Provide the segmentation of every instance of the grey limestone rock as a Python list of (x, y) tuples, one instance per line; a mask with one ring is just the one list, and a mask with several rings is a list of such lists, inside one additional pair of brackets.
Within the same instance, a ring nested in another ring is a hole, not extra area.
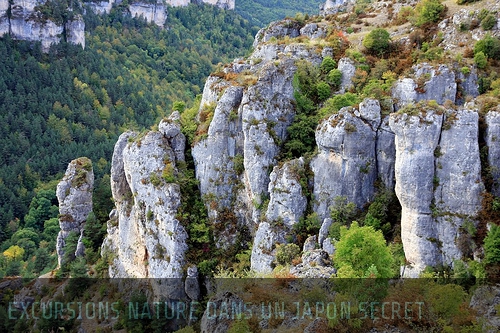
[(353, 87), (353, 85), (352, 80), (355, 74), (356, 68), (354, 62), (354, 61), (349, 58), (341, 58), (338, 63), (338, 70), (342, 72), (342, 75), (340, 87), (340, 92), (343, 93), (347, 91)]
[(484, 138), (488, 149), (488, 156), (487, 158), (493, 182), (493, 185), (491, 191), (496, 196), (500, 196), (500, 146), (498, 143), (500, 139), (500, 112), (497, 110), (491, 110), (486, 114), (485, 119), (486, 125), (487, 125)]
[(285, 162), (283, 167), (275, 166), (270, 176), (269, 188), (270, 198), (266, 215), (267, 221), (279, 221), (284, 224), (284, 228), (290, 231), (303, 215), (307, 207), (307, 200), (303, 192), (302, 186), (299, 179), (304, 176), (304, 160), (301, 158)]
[(395, 107), (398, 109), (408, 104), (426, 100), (434, 100), (441, 105), (447, 100), (456, 103), (457, 85), (455, 72), (446, 65), (432, 66), (426, 63), (422, 63), (412, 67), (415, 73), (415, 79), (405, 78), (398, 80), (393, 87), (392, 92), (392, 96), (395, 101)]
[(405, 275), (415, 277), (427, 266), (435, 266), (441, 263), (437, 239), (437, 226), (432, 216), (431, 207), (434, 198), (433, 193), (433, 182), (435, 173), (434, 152), (439, 143), (440, 138), (443, 115), (430, 110), (424, 114), (412, 116), (407, 114), (392, 114), (390, 120), (390, 127), (395, 132), (396, 146), (396, 157), (395, 172), (396, 182), (395, 191), (402, 207), (401, 228), (401, 236), (407, 261), (411, 263), (412, 268), (407, 268)]
[(395, 135), (389, 125), (389, 116), (385, 116), (382, 120), (377, 132), (376, 145), (376, 152), (378, 176), (383, 183), (386, 189), (393, 190), (395, 185), (395, 173), (394, 169), (396, 156), (395, 139)]
[(272, 38), (280, 39), (286, 36), (293, 38), (300, 36), (300, 27), (299, 23), (294, 20), (290, 19), (286, 19), (284, 20), (271, 23), (269, 27), (262, 29), (256, 34), (255, 39), (253, 45), (255, 47), (259, 44), (268, 42)]
[[(185, 252), (187, 251), (187, 233), (176, 217), (180, 203), (180, 189), (178, 184), (169, 181), (176, 175), (176, 153), (170, 145), (168, 136), (160, 132), (151, 131), (142, 136), (129, 132), (122, 134), (115, 146), (111, 170), (111, 183), (113, 198), (115, 202), (115, 211), (111, 213), (108, 225), (108, 234), (102, 246), (102, 255), (111, 255), (112, 259), (109, 269), (109, 277), (166, 278), (182, 278)], [(184, 294), (184, 283), (169, 288), (167, 298), (181, 299)], [(166, 289), (162, 288), (158, 294), (164, 294)]]
[(327, 34), (326, 28), (316, 23), (309, 23), (300, 29), (300, 34), (308, 37), (311, 39), (315, 39), (322, 38), (326, 37), (326, 32)]
[(481, 208), (481, 195), (484, 190), (484, 186), (481, 179), (481, 164), (479, 155), (478, 134), (478, 114), (477, 110), (460, 109), (446, 113), (439, 143), (439, 149), (436, 153), (436, 170), (434, 180), (434, 201), (437, 214), (436, 220), (437, 224), (438, 238), (440, 240), (443, 263), (452, 265), (454, 259), (459, 259), (464, 255), (459, 245), (461, 234), (461, 228), (466, 220), (477, 225), (474, 218)]
[(198, 271), (196, 267), (197, 266), (190, 266), (187, 270), (187, 276), (185, 282), (185, 292), (188, 297), (192, 300), (196, 301), (200, 299), (200, 287), (198, 279)]
[(137, 2), (129, 4), (128, 8), (132, 17), (140, 17), (144, 18), (148, 22), (153, 23), (160, 27), (163, 27), (167, 16), (166, 7), (161, 0), (154, 3), (147, 3)]
[(303, 247), (303, 252), (312, 251), (316, 249), (317, 241), (317, 237), (318, 236), (314, 235), (309, 237), (305, 240)]
[(311, 162), (311, 168), (314, 173), (314, 189), (313, 193), (315, 198), (314, 209), (321, 220), (329, 216), (329, 208), (337, 196), (346, 196), (349, 202), (353, 202), (360, 208), (372, 199), (374, 192), (374, 183), (377, 177), (376, 144), (376, 132), (368, 121), (356, 115), (357, 111), (347, 108), (343, 108), (338, 113), (331, 116), (320, 124), (316, 131), (316, 140), (318, 147), (318, 154)]
[(66, 22), (65, 26), (66, 34), (66, 39), (68, 43), (76, 45), (81, 45), (84, 50), (85, 46), (85, 23), (81, 15), (77, 15), (70, 21)]
[(331, 278), (336, 272), (335, 268), (332, 265), (328, 252), (320, 249), (313, 250), (309, 250), (302, 253), (302, 263), (292, 267), (291, 268), (289, 273), (299, 278)]
[(88, 158), (82, 157), (70, 162), (63, 178), (57, 186), (56, 195), (59, 202), (59, 213), (60, 211), (59, 223), (61, 230), (58, 235), (57, 239), (56, 248), (58, 256), (58, 263), (59, 267), (63, 264), (64, 254), (65, 240), (72, 231), (79, 235), (75, 256), (82, 256), (84, 251), (82, 240), (84, 226), (88, 216), (92, 210), (92, 194), (94, 182), (94, 176), (92, 167), (92, 163)]
[(269, 188), (270, 198), (267, 211), (265, 216), (268, 222), (261, 222), (255, 235), (251, 259), (251, 267), (254, 271), (261, 272), (270, 272), (275, 258), (275, 248), (278, 243), (287, 243), (286, 236), (291, 234), (294, 226), (303, 215), (307, 205), (307, 200), (303, 192), (300, 182), (300, 176), (304, 171), (304, 160), (301, 158), (286, 162), (282, 167), (275, 166), (270, 176)]
[(9, 1), (7, 0), (0, 0), (0, 36), (4, 36), (2, 35), (7, 34), (10, 32), (10, 21), (8, 15), (8, 11), (10, 7)]
[(459, 109), (458, 111), (449, 110), (445, 113), (421, 107), (420, 115), (391, 114), (390, 125), (396, 136), (396, 194), (402, 206), (401, 235), (406, 256), (412, 267), (406, 267), (405, 276), (414, 277), (421, 273), (426, 266), (434, 267), (441, 264), (452, 265), (454, 260), (464, 257), (463, 237), (467, 237), (462, 230), (463, 225), (468, 221), (475, 224), (475, 217), (481, 207), (481, 194), (484, 188), (481, 178), (481, 170), (478, 141), (478, 110)]

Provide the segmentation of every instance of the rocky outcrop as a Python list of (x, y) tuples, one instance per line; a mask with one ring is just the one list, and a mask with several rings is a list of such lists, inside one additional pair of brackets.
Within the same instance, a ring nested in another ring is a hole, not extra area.
[[(11, 1), (5, 0), (0, 1), (0, 35), (8, 33), (13, 39), (37, 42), (41, 42), (42, 51), (47, 52), (52, 44), (57, 44), (66, 36), (67, 42), (79, 45), (85, 48), (84, 27), (84, 23), (82, 18), (79, 14), (70, 15), (71, 18), (64, 22), (62, 18), (57, 18), (47, 17), (45, 12), (43, 12), (41, 6), (58, 6), (61, 4), (56, 4), (49, 1), (47, 2), (40, 0), (15, 0)], [(65, 8), (65, 10), (72, 12), (78, 8)], [(10, 10), (10, 16), (6, 15)]]
[(396, 157), (395, 172), (396, 182), (395, 191), (402, 207), (401, 228), (401, 236), (406, 257), (412, 268), (407, 268), (406, 276), (417, 276), (427, 266), (435, 266), (441, 263), (438, 244), (437, 227), (433, 218), (431, 209), (433, 201), (433, 182), (435, 173), (434, 152), (439, 144), (443, 115), (432, 110), (426, 110), (426, 114), (412, 116), (405, 113), (391, 115), (390, 126), (395, 133), (396, 145)]
[(324, 250), (316, 248), (317, 244), (317, 236), (311, 236), (305, 241), (301, 258), (301, 263), (291, 268), (289, 273), (299, 278), (314, 278), (327, 279), (333, 277), (336, 271), (330, 258), (329, 253)]
[(88, 158), (82, 157), (70, 162), (63, 178), (57, 186), (56, 195), (59, 202), (59, 219), (60, 231), (57, 238), (56, 248), (58, 256), (58, 265), (60, 268), (65, 256), (65, 251), (66, 239), (71, 232), (76, 233), (79, 237), (76, 249), (75, 256), (84, 256), (84, 249), (82, 241), (84, 228), (86, 220), (92, 209), (92, 195), (94, 180), (94, 175), (92, 167), (92, 163)]
[(9, 1), (7, 0), (0, 0), (0, 36), (4, 36), (2, 35), (7, 34), (10, 32), (10, 20), (8, 16), (8, 11), (10, 7)]
[(471, 250), (467, 245), (472, 235), (468, 235), (464, 223), (476, 226), (475, 217), (481, 208), (481, 195), (484, 190), (484, 186), (481, 179), (481, 166), (478, 141), (478, 110), (462, 110), (448, 112), (445, 116), (438, 149), (435, 153), (435, 175), (433, 181), (435, 187), (434, 196), (435, 211), (433, 212), (436, 217), (437, 231), (442, 258), (442, 262), (447, 265), (452, 266), (454, 260), (462, 258)]
[(374, 183), (377, 177), (376, 140), (378, 127), (380, 123), (380, 104), (367, 101), (360, 105), (359, 110), (351, 108), (344, 108), (321, 123), (316, 130), (316, 140), (318, 147), (318, 154), (311, 162), (311, 168), (314, 174), (314, 189), (313, 193), (315, 198), (314, 210), (322, 220), (329, 216), (329, 207), (334, 203), (334, 199), (339, 196), (346, 196), (349, 202), (353, 202), (360, 208), (374, 197)]
[(163, 27), (167, 17), (166, 8), (162, 1), (156, 1), (158, 2), (153, 4), (149, 3), (144, 3), (140, 2), (130, 3), (128, 8), (133, 18), (134, 17), (141, 17), (145, 19), (148, 23), (154, 23), (159, 26)]
[(355, 74), (356, 68), (354, 62), (354, 61), (349, 58), (343, 58), (339, 60), (338, 66), (338, 70), (342, 72), (342, 75), (340, 87), (340, 93), (344, 93), (354, 87), (353, 86), (352, 80)]
[[(224, 9), (233, 10), (235, 7), (235, 0), (196, 0), (192, 2), (199, 3), (203, 3), (213, 5)], [(169, 0), (167, 0), (168, 3)]]
[[(112, 259), (109, 269), (109, 277), (183, 278), (184, 255), (187, 249), (187, 233), (176, 217), (180, 203), (180, 186), (175, 182), (176, 172), (176, 163), (179, 159), (175, 153), (178, 148), (172, 139), (181, 136), (176, 120), (178, 113), (166, 120), (158, 132), (153, 131), (140, 136), (132, 132), (127, 132), (121, 135), (114, 149), (111, 171), (111, 181), (112, 193), (116, 209), (111, 213), (108, 225), (108, 234), (102, 246), (102, 253)], [(169, 296), (179, 300), (179, 294), (184, 294), (184, 283), (169, 291)], [(176, 293), (176, 298), (171, 294)]]
[(252, 249), (251, 264), (251, 269), (260, 272), (271, 272), (276, 258), (276, 245), (288, 243), (287, 236), (291, 236), (293, 227), (303, 215), (307, 206), (307, 200), (304, 194), (300, 181), (301, 173), (304, 178), (304, 161), (302, 158), (287, 162), (281, 167), (275, 166), (270, 176), (269, 190), (270, 198), (265, 216), (266, 222), (261, 222), (255, 235)]
[(354, 5), (355, 1), (351, 0), (327, 0), (324, 4), (320, 6), (320, 15), (325, 15), (334, 14), (340, 12), (348, 11), (349, 7)]
[(99, 14), (105, 14), (110, 13), (111, 10), (115, 2), (115, 0), (110, 0), (108, 1), (95, 1), (87, 2), (86, 4), (94, 13)]
[(68, 21), (65, 25), (66, 37), (66, 41), (71, 44), (80, 45), (85, 49), (85, 24), (82, 15), (75, 15), (72, 20)]
[[(259, 45), (247, 61), (238, 60), (207, 80), (204, 90), (198, 115), (198, 137), (192, 151), (196, 167), (196, 174), (212, 223), (218, 224), (230, 217), (232, 220), (218, 236), (218, 243), (228, 245), (234, 243), (238, 236), (238, 229), (244, 226), (253, 234), (261, 221), (262, 205), (269, 196), (269, 173), (276, 164), (281, 142), (286, 139), (288, 126), (292, 123), (295, 112), (292, 81), (296, 69), (295, 64), (296, 59), (306, 58), (319, 65), (321, 58), (315, 51), (303, 45), (291, 43), (287, 45), (271, 44)], [(272, 26), (269, 31), (262, 31), (257, 34), (257, 39), (268, 40), (274, 37), (294, 36), (299, 33), (299, 28), (280, 23)]]
[(486, 127), (485, 135), (484, 137), (488, 151), (487, 159), (489, 167), (489, 172), (491, 176), (493, 182), (492, 186), (491, 191), (495, 196), (500, 196), (500, 145), (497, 143), (500, 139), (500, 112), (497, 110), (492, 110), (487, 113), (485, 117)]
[[(445, 65), (434, 67), (426, 63), (416, 65), (412, 67), (415, 74), (415, 79), (409, 78), (404, 78), (397, 81), (392, 90), (392, 96), (395, 101), (395, 107), (398, 109), (408, 104), (426, 100), (434, 100), (441, 105), (447, 100), (456, 103), (457, 88), (456, 75), (454, 71)], [(470, 81), (467, 86), (472, 89), (469, 85), (474, 85)]]
[(395, 166), (396, 184), (395, 190), (402, 207), (401, 236), (407, 261), (411, 264), (405, 271), (405, 276), (416, 277), (427, 266), (434, 267), (441, 264), (452, 265), (454, 259), (461, 259), (467, 250), (463, 248), (463, 224), (467, 221), (474, 224), (474, 217), (480, 209), (480, 195), (484, 188), (480, 176), (480, 164), (478, 142), (478, 113), (473, 110), (448, 111), (445, 117), (442, 109), (419, 104), (419, 114), (396, 113), (391, 115), (390, 126), (396, 136), (396, 162)]

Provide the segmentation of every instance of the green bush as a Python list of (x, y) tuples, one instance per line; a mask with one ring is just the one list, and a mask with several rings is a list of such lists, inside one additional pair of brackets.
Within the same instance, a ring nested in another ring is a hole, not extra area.
[(481, 69), (484, 69), (487, 65), (487, 59), (484, 53), (482, 51), (477, 53), (476, 53), (474, 57), (474, 61), (477, 67)]
[(349, 93), (334, 96), (326, 101), (323, 108), (319, 110), (319, 117), (325, 117), (338, 112), (342, 108), (348, 106), (352, 106), (361, 102), (361, 98), (356, 94), (347, 92)]
[(481, 40), (476, 43), (474, 47), (474, 53), (475, 55), (480, 52), (482, 52), (486, 57), (498, 60), (500, 59), (500, 39), (499, 39), (488, 34)]
[(369, 273), (377, 273), (376, 277), (383, 278), (390, 278), (395, 276), (395, 272), (391, 269), (394, 260), (382, 234), (380, 231), (376, 231), (371, 227), (368, 226), (360, 227), (357, 222), (352, 222), (350, 228), (345, 227), (341, 227), (341, 231), (340, 239), (336, 244), (336, 250), (334, 260), (335, 265), (338, 269), (337, 276), (343, 278), (348, 278), (365, 277)]
[(390, 48), (391, 43), (390, 39), (390, 35), (388, 31), (382, 28), (376, 28), (369, 33), (364, 39), (362, 43), (363, 45), (370, 53), (375, 54), (380, 56), (387, 52)]
[(495, 15), (491, 13), (489, 13), (481, 22), (481, 26), (483, 29), (484, 30), (491, 30), (496, 25), (497, 21), (497, 19)]
[(423, 0), (425, 1), (419, 2), (415, 9), (416, 13), (416, 18), (415, 25), (420, 27), (426, 24), (432, 23), (436, 23), (440, 19), (446, 8), (441, 2), (441, 0)]
[(340, 86), (342, 77), (342, 73), (341, 71), (337, 69), (334, 69), (327, 73), (327, 81), (333, 88), (337, 88)]
[(299, 246), (295, 244), (291, 243), (289, 244), (281, 244), (277, 245), (276, 258), (276, 262), (280, 265), (286, 265), (291, 263), (293, 259), (294, 259), (300, 256), (301, 250)]
[(487, 235), (484, 241), (485, 262), (489, 264), (493, 264), (500, 263), (500, 227), (496, 225), (492, 225), (492, 226)]
[(317, 93), (319, 101), (324, 101), (330, 97), (331, 93), (331, 89), (328, 83), (321, 81), (316, 85)]
[(337, 65), (336, 61), (330, 57), (325, 57), (322, 62), (320, 66), (321, 72), (324, 73), (329, 73), (331, 70), (336, 69)]

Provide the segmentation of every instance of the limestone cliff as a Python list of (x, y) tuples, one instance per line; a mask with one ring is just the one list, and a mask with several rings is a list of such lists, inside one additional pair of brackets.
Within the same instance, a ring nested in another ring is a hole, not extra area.
[(180, 159), (176, 152), (179, 144), (184, 145), (184, 138), (176, 121), (178, 114), (174, 114), (161, 124), (158, 131), (149, 132), (142, 136), (132, 132), (127, 132), (121, 135), (114, 149), (111, 172), (111, 181), (112, 193), (116, 208), (110, 215), (108, 226), (108, 234), (102, 246), (102, 253), (112, 260), (109, 269), (109, 277), (181, 278), (184, 274), (182, 267), (185, 263), (184, 258), (187, 247), (187, 234), (184, 228), (175, 217), (180, 204), (180, 189), (178, 184), (174, 183), (177, 171), (176, 164)]
[(133, 18), (134, 17), (140, 17), (144, 18), (148, 22), (152, 22), (159, 26), (163, 26), (167, 17), (166, 8), (162, 1), (158, 1), (158, 2), (154, 4), (138, 2), (134, 2), (130, 4), (128, 8)]
[(60, 3), (50, 1), (38, 0), (0, 0), (0, 35), (9, 34), (14, 39), (41, 42), (42, 50), (47, 53), (51, 45), (57, 44), (63, 39), (70, 43), (85, 47), (84, 26), (83, 18), (78, 13), (80, 9), (77, 3), (75, 8), (61, 8), (59, 10), (68, 11), (72, 14), (68, 18), (56, 17), (47, 17), (43, 8), (48, 7), (61, 7)]
[(474, 110), (444, 111), (440, 108), (422, 106), (422, 111), (416, 114), (400, 113), (391, 114), (390, 125), (395, 134), (396, 142), (396, 193), (402, 206), (401, 235), (407, 260), (411, 265), (405, 270), (405, 276), (416, 277), (427, 266), (452, 265), (454, 259), (460, 259), (465, 253), (460, 244), (465, 236), (462, 227), (465, 222), (474, 223), (474, 218), (480, 208), (480, 196), (485, 187), (481, 183), (478, 138), (478, 113)]
[[(326, 268), (317, 276), (329, 276), (335, 273), (328, 259), (335, 251), (336, 240), (329, 238), (332, 206), (340, 195), (361, 210), (366, 210), (381, 188), (396, 194), (401, 206), (401, 235), (394, 225), (390, 232), (401, 238), (408, 266), (403, 269), (404, 276), (416, 277), (428, 266), (453, 266), (455, 260), (477, 257), (471, 231), (477, 227), (482, 195), (485, 189), (482, 177), (479, 144), (484, 139), (489, 174), (493, 181), (493, 193), (498, 195), (500, 156), (495, 142), (500, 134), (498, 112), (490, 110), (485, 117), (485, 132), (479, 132), (480, 112), (473, 102), (479, 94), (479, 70), (472, 64), (464, 71), (457, 62), (417, 63), (397, 77), (393, 71), (394, 78), (383, 93), (382, 101), (372, 98), (359, 99), (351, 106), (331, 110), (310, 133), (314, 133), (316, 147), (303, 156), (292, 158), (283, 156), (290, 129), (300, 111), (295, 74), (305, 60), (321, 71), (323, 60), (335, 57), (339, 83), (329, 86), (331, 97), (359, 91), (360, 81), (361, 58), (342, 51), (343, 33), (332, 34), (331, 21), (320, 19), (304, 23), (291, 18), (271, 24), (257, 33), (252, 54), (224, 66), (207, 78), (196, 117), (197, 127), (191, 150), (202, 199), (208, 212), (208, 220), (218, 252), (236, 245), (251, 250), (251, 269), (267, 273), (273, 269), (279, 245), (298, 241), (295, 228), (311, 216), (317, 218), (319, 233), (310, 238), (302, 258), (304, 264), (291, 271), (301, 276), (310, 276), (315, 262), (324, 263)], [(174, 171), (176, 161), (183, 160), (184, 139), (176, 124), (178, 116), (174, 114), (170, 120), (159, 125), (160, 132), (151, 132), (142, 137), (134, 133), (125, 133), (116, 145), (113, 160), (112, 183), (116, 209), (112, 214), (105, 245), (110, 253), (117, 253), (109, 272), (113, 276), (181, 276), (187, 235), (174, 218), (180, 201), (178, 185), (159, 181), (157, 190), (152, 186), (151, 174), (160, 176), (165, 155)], [(163, 239), (163, 229), (177, 234), (175, 239)], [(328, 6), (347, 5), (350, 1), (328, 2)], [(317, 102), (319, 111), (329, 100)], [(165, 252), (158, 252), (155, 245), (160, 243)], [(170, 263), (164, 257), (153, 259), (167, 252)], [(159, 211), (154, 209), (155, 205), (166, 205)], [(148, 215), (159, 224), (149, 222)]]
[(89, 214), (92, 210), (92, 194), (94, 182), (94, 176), (92, 166), (92, 162), (87, 158), (82, 157), (69, 163), (68, 167), (64, 176), (57, 186), (56, 196), (59, 202), (59, 224), (61, 229), (58, 235), (56, 246), (58, 257), (58, 266), (60, 267), (63, 262), (65, 255), (65, 240), (71, 232), (76, 233), (79, 237), (76, 249), (75, 256), (84, 256), (84, 249), (82, 240), (85, 223)]

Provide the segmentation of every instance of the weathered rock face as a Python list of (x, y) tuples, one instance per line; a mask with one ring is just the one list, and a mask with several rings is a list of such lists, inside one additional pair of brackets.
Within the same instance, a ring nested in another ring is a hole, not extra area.
[(85, 24), (82, 15), (76, 15), (73, 19), (65, 24), (66, 34), (66, 41), (69, 43), (82, 46), (82, 48), (85, 48)]
[(464, 247), (467, 236), (462, 228), (465, 222), (476, 224), (474, 218), (481, 208), (481, 194), (484, 190), (484, 186), (481, 180), (481, 167), (478, 140), (478, 115), (477, 110), (459, 110), (459, 111), (446, 114), (439, 144), (439, 150), (436, 154), (434, 184), (436, 188), (434, 192), (434, 200), (436, 212), (437, 232), (441, 247), (443, 264), (452, 265), (454, 259), (458, 259), (464, 257)]
[[(390, 119), (390, 126), (396, 136), (396, 157), (395, 172), (396, 182), (395, 191), (402, 207), (401, 236), (407, 261), (413, 266), (412, 273), (417, 275), (427, 266), (434, 266), (441, 263), (437, 241), (437, 227), (432, 216), (431, 207), (433, 200), (433, 182), (435, 173), (434, 152), (439, 143), (443, 116), (434, 112), (427, 112), (426, 116), (410, 116), (406, 114), (399, 115), (393, 114)], [(410, 275), (409, 268), (405, 274)]]
[[(45, 18), (41, 12), (36, 7), (47, 3), (41, 0), (14, 0), (11, 2), (7, 0), (2, 0), (0, 4), (0, 36), (8, 32), (13, 39), (32, 41), (41, 41), (42, 51), (47, 52), (51, 45), (59, 43), (63, 37), (63, 33), (66, 28), (67, 42), (85, 46), (84, 29), (84, 23), (81, 16), (77, 15), (72, 19), (66, 22), (56, 22), (48, 18)], [(7, 15), (9, 9), (11, 14), (9, 18)], [(72, 10), (70, 7), (66, 10)], [(52, 5), (49, 1), (48, 5)]]
[(352, 80), (355, 74), (356, 68), (354, 62), (354, 61), (349, 58), (343, 58), (341, 59), (340, 59), (338, 64), (338, 68), (342, 73), (342, 75), (340, 87), (341, 87), (340, 92), (343, 93), (347, 91), (353, 87), (353, 85)]
[(115, 3), (115, 0), (110, 0), (108, 1), (103, 1), (87, 2), (86, 4), (94, 13), (99, 14), (105, 14), (110, 12), (114, 3)]
[(332, 14), (344, 11), (348, 11), (347, 10), (351, 4), (352, 5), (356, 2), (352, 0), (327, 0), (320, 8), (320, 13), (321, 15), (325, 15)]
[[(198, 131), (207, 135), (200, 135), (192, 150), (196, 168), (196, 176), (200, 183), (200, 190), (205, 199), (212, 223), (217, 224), (229, 216), (233, 220), (228, 227), (216, 236), (218, 243), (225, 246), (233, 244), (238, 236), (238, 228), (246, 226), (253, 235), (261, 219), (262, 202), (269, 197), (269, 173), (277, 162), (276, 159), (279, 152), (279, 142), (286, 140), (287, 128), (292, 122), (295, 112), (292, 81), (296, 69), (295, 64), (296, 59), (305, 58), (317, 64), (322, 60), (317, 53), (303, 45), (292, 43), (288, 45), (268, 44), (259, 45), (246, 62), (239, 60), (225, 68), (223, 72), (208, 78), (204, 90), (198, 115), (199, 126)], [(257, 33), (257, 39), (262, 40), (287, 36), (295, 36), (299, 34), (299, 26), (288, 26), (282, 22)], [(206, 118), (213, 115), (212, 120)]]
[(302, 158), (287, 162), (281, 167), (275, 166), (270, 176), (269, 190), (270, 198), (266, 214), (266, 222), (261, 222), (255, 235), (252, 249), (251, 264), (252, 269), (259, 272), (271, 272), (276, 256), (276, 245), (288, 243), (287, 236), (291, 234), (293, 227), (303, 215), (307, 206), (307, 201), (300, 183), (300, 178), (304, 173), (304, 161)]
[(65, 245), (65, 240), (72, 231), (80, 236), (76, 249), (75, 256), (80, 256), (84, 255), (84, 250), (82, 240), (85, 223), (89, 214), (92, 210), (92, 195), (94, 180), (94, 176), (92, 166), (92, 162), (87, 158), (82, 157), (70, 162), (63, 178), (57, 186), (56, 194), (59, 202), (59, 211), (60, 213), (59, 222), (61, 230), (58, 234), (56, 248), (58, 256), (58, 265), (61, 266), (65, 253), (64, 249)]
[(159, 1), (155, 4), (147, 3), (136, 2), (138, 3), (131, 3), (128, 7), (132, 17), (143, 17), (147, 22), (154, 23), (162, 28), (164, 24), (167, 17), (166, 8), (163, 3), (164, 2)]
[[(181, 278), (183, 275), (184, 255), (187, 249), (187, 234), (184, 228), (175, 217), (180, 203), (180, 189), (178, 184), (170, 182), (176, 174), (176, 147), (171, 139), (180, 136), (179, 125), (174, 122), (178, 114), (165, 121), (159, 132), (150, 132), (140, 138), (134, 133), (128, 132), (121, 135), (114, 149), (111, 172), (111, 184), (116, 210), (112, 212), (108, 226), (108, 234), (102, 246), (103, 255), (111, 255), (113, 259), (109, 269), (109, 277)], [(184, 283), (175, 291), (183, 293)]]
[(376, 135), (380, 120), (380, 107), (377, 103), (365, 102), (359, 111), (351, 108), (344, 108), (321, 123), (316, 130), (316, 140), (318, 147), (318, 154), (311, 162), (311, 168), (314, 173), (314, 193), (315, 201), (314, 210), (322, 220), (329, 216), (329, 207), (334, 203), (334, 199), (338, 196), (346, 196), (349, 202), (353, 202), (360, 208), (372, 199), (374, 192), (374, 183), (377, 177), (376, 142)]
[(401, 235), (406, 256), (411, 266), (406, 268), (405, 276), (416, 277), (427, 266), (434, 266), (442, 264), (453, 265), (453, 259), (460, 259), (466, 253), (460, 244), (463, 239), (461, 228), (467, 219), (474, 224), (474, 217), (480, 208), (480, 195), (484, 188), (480, 176), (480, 164), (478, 142), (478, 116), (476, 111), (471, 110), (449, 111), (445, 117), (442, 112), (423, 108), (419, 115), (391, 114), (390, 125), (396, 136), (396, 162), (395, 166), (396, 184), (395, 190), (402, 207)]
[[(454, 103), (456, 102), (457, 89), (456, 76), (454, 71), (445, 65), (441, 65), (436, 68), (426, 63), (421, 63), (412, 67), (415, 73), (415, 79), (407, 78), (398, 80), (394, 86), (392, 92), (392, 96), (395, 101), (395, 107), (398, 109), (410, 103), (415, 103), (424, 100), (434, 100), (441, 105), (448, 99)], [(473, 83), (469, 82), (466, 86), (472, 89)], [(472, 79), (475, 77), (468, 76)]]
[(500, 138), (500, 113), (496, 110), (492, 110), (487, 113), (485, 117), (486, 124), (487, 126), (484, 139), (488, 148), (488, 158), (487, 158), (493, 183), (491, 191), (496, 196), (500, 196), (500, 146), (498, 142)]
[(10, 5), (8, 0), (0, 0), (0, 36), (4, 36), (2, 35), (7, 34), (10, 32), (10, 21), (8, 16), (8, 12)]

